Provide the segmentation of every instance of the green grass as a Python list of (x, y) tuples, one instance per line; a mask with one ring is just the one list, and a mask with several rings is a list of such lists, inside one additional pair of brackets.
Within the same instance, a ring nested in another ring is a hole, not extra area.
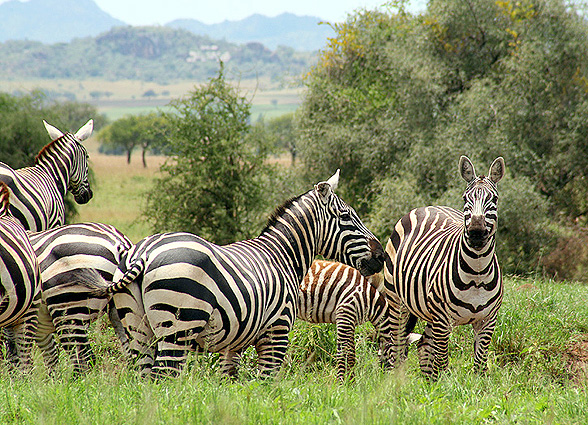
[[(342, 384), (336, 383), (333, 356), (335, 345), (333, 327), (298, 323), (292, 334), (292, 344), (284, 366), (275, 378), (263, 381), (255, 377), (253, 356), (247, 357), (239, 379), (232, 381), (219, 375), (215, 355), (192, 356), (180, 378), (153, 382), (141, 379), (125, 365), (111, 331), (102, 320), (93, 326), (93, 337), (98, 354), (98, 366), (88, 374), (74, 379), (64, 358), (60, 370), (54, 378), (47, 377), (38, 354), (34, 373), (24, 378), (1, 374), (0, 423), (33, 423), (46, 424), (79, 423), (89, 424), (120, 423), (162, 424), (166, 423), (345, 424), (424, 424), (585, 424), (588, 417), (588, 400), (585, 380), (576, 384), (567, 365), (566, 349), (588, 329), (588, 290), (586, 286), (548, 281), (507, 278), (505, 297), (489, 358), (489, 371), (483, 375), (472, 373), (472, 336), (469, 327), (458, 327), (451, 336), (449, 369), (434, 384), (425, 380), (418, 369), (415, 348), (411, 349), (407, 363), (398, 370), (391, 372), (380, 370), (370, 336), (373, 329), (368, 324), (359, 330), (357, 340), (358, 364), (355, 369), (355, 378)], [(326, 354), (311, 356), (315, 361), (305, 359), (315, 350)]]

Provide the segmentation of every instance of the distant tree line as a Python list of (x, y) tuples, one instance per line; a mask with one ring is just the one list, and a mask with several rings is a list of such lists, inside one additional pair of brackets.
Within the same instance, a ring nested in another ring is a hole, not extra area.
[[(54, 79), (58, 78), (71, 79), (101, 78), (109, 80), (129, 79), (165, 83), (181, 79), (203, 81), (216, 75), (220, 59), (226, 63), (227, 72), (241, 78), (269, 77), (275, 80), (298, 76), (316, 62), (316, 53), (299, 52), (287, 47), (279, 47), (273, 51), (256, 42), (240, 45), (193, 34), (185, 30), (162, 27), (117, 27), (96, 37), (77, 38), (69, 43), (60, 43), (49, 45), (33, 41), (8, 41), (0, 44), (0, 79), (14, 79), (31, 78)], [(215, 51), (205, 50), (211, 46), (215, 46)]]

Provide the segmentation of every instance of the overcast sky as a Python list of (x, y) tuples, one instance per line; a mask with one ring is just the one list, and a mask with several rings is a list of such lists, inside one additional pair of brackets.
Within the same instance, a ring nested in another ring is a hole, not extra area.
[[(272, 17), (285, 12), (303, 15), (315, 16), (330, 22), (336, 22), (343, 21), (347, 15), (357, 9), (365, 8), (372, 9), (379, 7), (386, 3), (384, 0), (243, 0), (100, 0), (94, 0), (100, 8), (114, 17), (132, 25), (146, 25), (165, 24), (175, 19), (189, 18), (198, 20), (208, 24), (221, 22), (225, 20), (239, 20), (256, 13)], [(410, 0), (415, 8), (423, 7), (427, 0)]]

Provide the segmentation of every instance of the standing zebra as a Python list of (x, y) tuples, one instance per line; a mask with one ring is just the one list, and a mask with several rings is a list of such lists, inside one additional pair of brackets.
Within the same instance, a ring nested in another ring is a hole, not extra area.
[(333, 191), (338, 182), (338, 172), (327, 181), (316, 184), (313, 190), (294, 198), (277, 208), (259, 237), (222, 246), (215, 245), (195, 235), (186, 233), (169, 233), (153, 235), (139, 242), (127, 255), (115, 277), (118, 281), (107, 292), (115, 292), (113, 299), (129, 337), (131, 354), (139, 356), (141, 369), (156, 376), (179, 373), (190, 349), (223, 353), (223, 372), (235, 375), (239, 352), (250, 345), (254, 346), (258, 355), (258, 367), (262, 376), (267, 376), (282, 364), (288, 344), (288, 334), (297, 315), (298, 288), (317, 253), (354, 266), (367, 276), (379, 272), (383, 266), (384, 253), (381, 245), (360, 220), (354, 210), (344, 203)]
[(395, 359), (404, 349), (406, 342), (404, 329), (413, 327), (418, 317), (427, 322), (423, 336), (418, 344), (419, 361), (421, 369), (429, 379), (437, 379), (439, 372), (445, 369), (448, 363), (448, 339), (453, 326), (471, 324), (475, 333), (474, 354), (474, 365), (476, 369), (486, 369), (487, 352), (495, 326), (497, 313), (501, 305), (503, 293), (502, 277), (495, 253), (495, 234), (497, 226), (497, 184), (504, 175), (505, 165), (502, 157), (497, 158), (491, 165), (488, 176), (477, 176), (472, 162), (463, 155), (459, 162), (459, 170), (467, 185), (463, 198), (465, 203), (463, 213), (448, 207), (431, 206), (413, 210), (398, 222), (387, 244), (384, 272), (386, 293), (392, 310)]
[(30, 353), (33, 342), (33, 338), (37, 323), (37, 312), (40, 299), (40, 275), (37, 259), (23, 226), (11, 215), (9, 199), (10, 191), (4, 183), (0, 181), (0, 327), (7, 329), (14, 339), (18, 365), (21, 370), (28, 371), (32, 365)]
[(45, 122), (44, 123), (52, 141), (41, 150), (36, 157), (34, 166), (14, 170), (6, 164), (0, 163), (0, 180), (9, 186), (12, 193), (11, 200), (11, 213), (22, 223), (26, 230), (37, 231), (50, 229), (64, 224), (65, 218), (65, 209), (64, 198), (69, 189), (72, 193), (77, 203), (82, 204), (86, 203), (91, 199), (92, 195), (88, 179), (88, 155), (86, 150), (80, 142), (86, 139), (91, 135), (94, 121), (90, 120), (74, 134), (64, 133)]
[[(57, 349), (54, 339), (54, 332), (58, 333), (60, 342), (69, 354), (74, 364), (74, 373), (86, 371), (95, 359), (88, 338), (88, 325), (101, 314), (110, 300), (106, 297), (100, 298), (92, 295), (84, 279), (84, 272), (89, 269), (97, 271), (106, 280), (111, 280), (123, 253), (132, 246), (130, 240), (113, 226), (99, 223), (81, 223), (68, 225), (45, 231), (28, 234), (39, 262), (42, 282), (42, 300), (39, 312), (39, 322), (36, 335), (37, 342), (43, 353), (46, 364), (51, 371), (58, 362)], [(116, 310), (110, 309), (111, 319), (116, 328), (117, 317), (112, 317)]]
[(369, 321), (374, 325), (378, 334), (379, 354), (381, 363), (385, 366), (392, 366), (391, 348), (392, 327), (388, 305), (384, 295), (379, 292), (382, 279), (380, 273), (366, 278), (355, 269), (340, 263), (327, 261), (314, 261), (299, 288), (298, 307), (298, 318), (311, 323), (335, 323), (337, 335), (337, 376), (339, 380), (343, 380), (347, 371), (355, 365), (355, 355), (354, 332), (357, 326)]

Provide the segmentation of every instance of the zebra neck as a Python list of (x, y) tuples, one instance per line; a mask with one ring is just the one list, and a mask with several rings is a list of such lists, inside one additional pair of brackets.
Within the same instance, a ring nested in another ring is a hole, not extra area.
[(46, 147), (43, 150), (37, 158), (37, 162), (36, 166), (44, 170), (48, 175), (52, 177), (56, 184), (58, 191), (64, 196), (66, 195), (69, 184), (70, 176), (70, 171), (72, 162), (70, 149), (66, 140), (68, 136), (66, 136), (56, 140)]
[(495, 238), (494, 234), (482, 250), (477, 251), (468, 246), (465, 240), (465, 236), (463, 234), (460, 241), (460, 248), (458, 251), (458, 270), (460, 281), (467, 285), (470, 284), (477, 286), (482, 286), (492, 280), (495, 274)]
[(300, 283), (309, 269), (317, 251), (317, 237), (318, 231), (315, 221), (317, 216), (316, 212), (309, 211), (310, 202), (296, 201), (272, 220), (272, 224), (267, 227), (257, 239), (261, 243), (266, 246), (270, 252), (276, 252), (272, 255), (279, 263), (283, 263), (285, 267), (293, 270), (296, 275), (296, 283)]

